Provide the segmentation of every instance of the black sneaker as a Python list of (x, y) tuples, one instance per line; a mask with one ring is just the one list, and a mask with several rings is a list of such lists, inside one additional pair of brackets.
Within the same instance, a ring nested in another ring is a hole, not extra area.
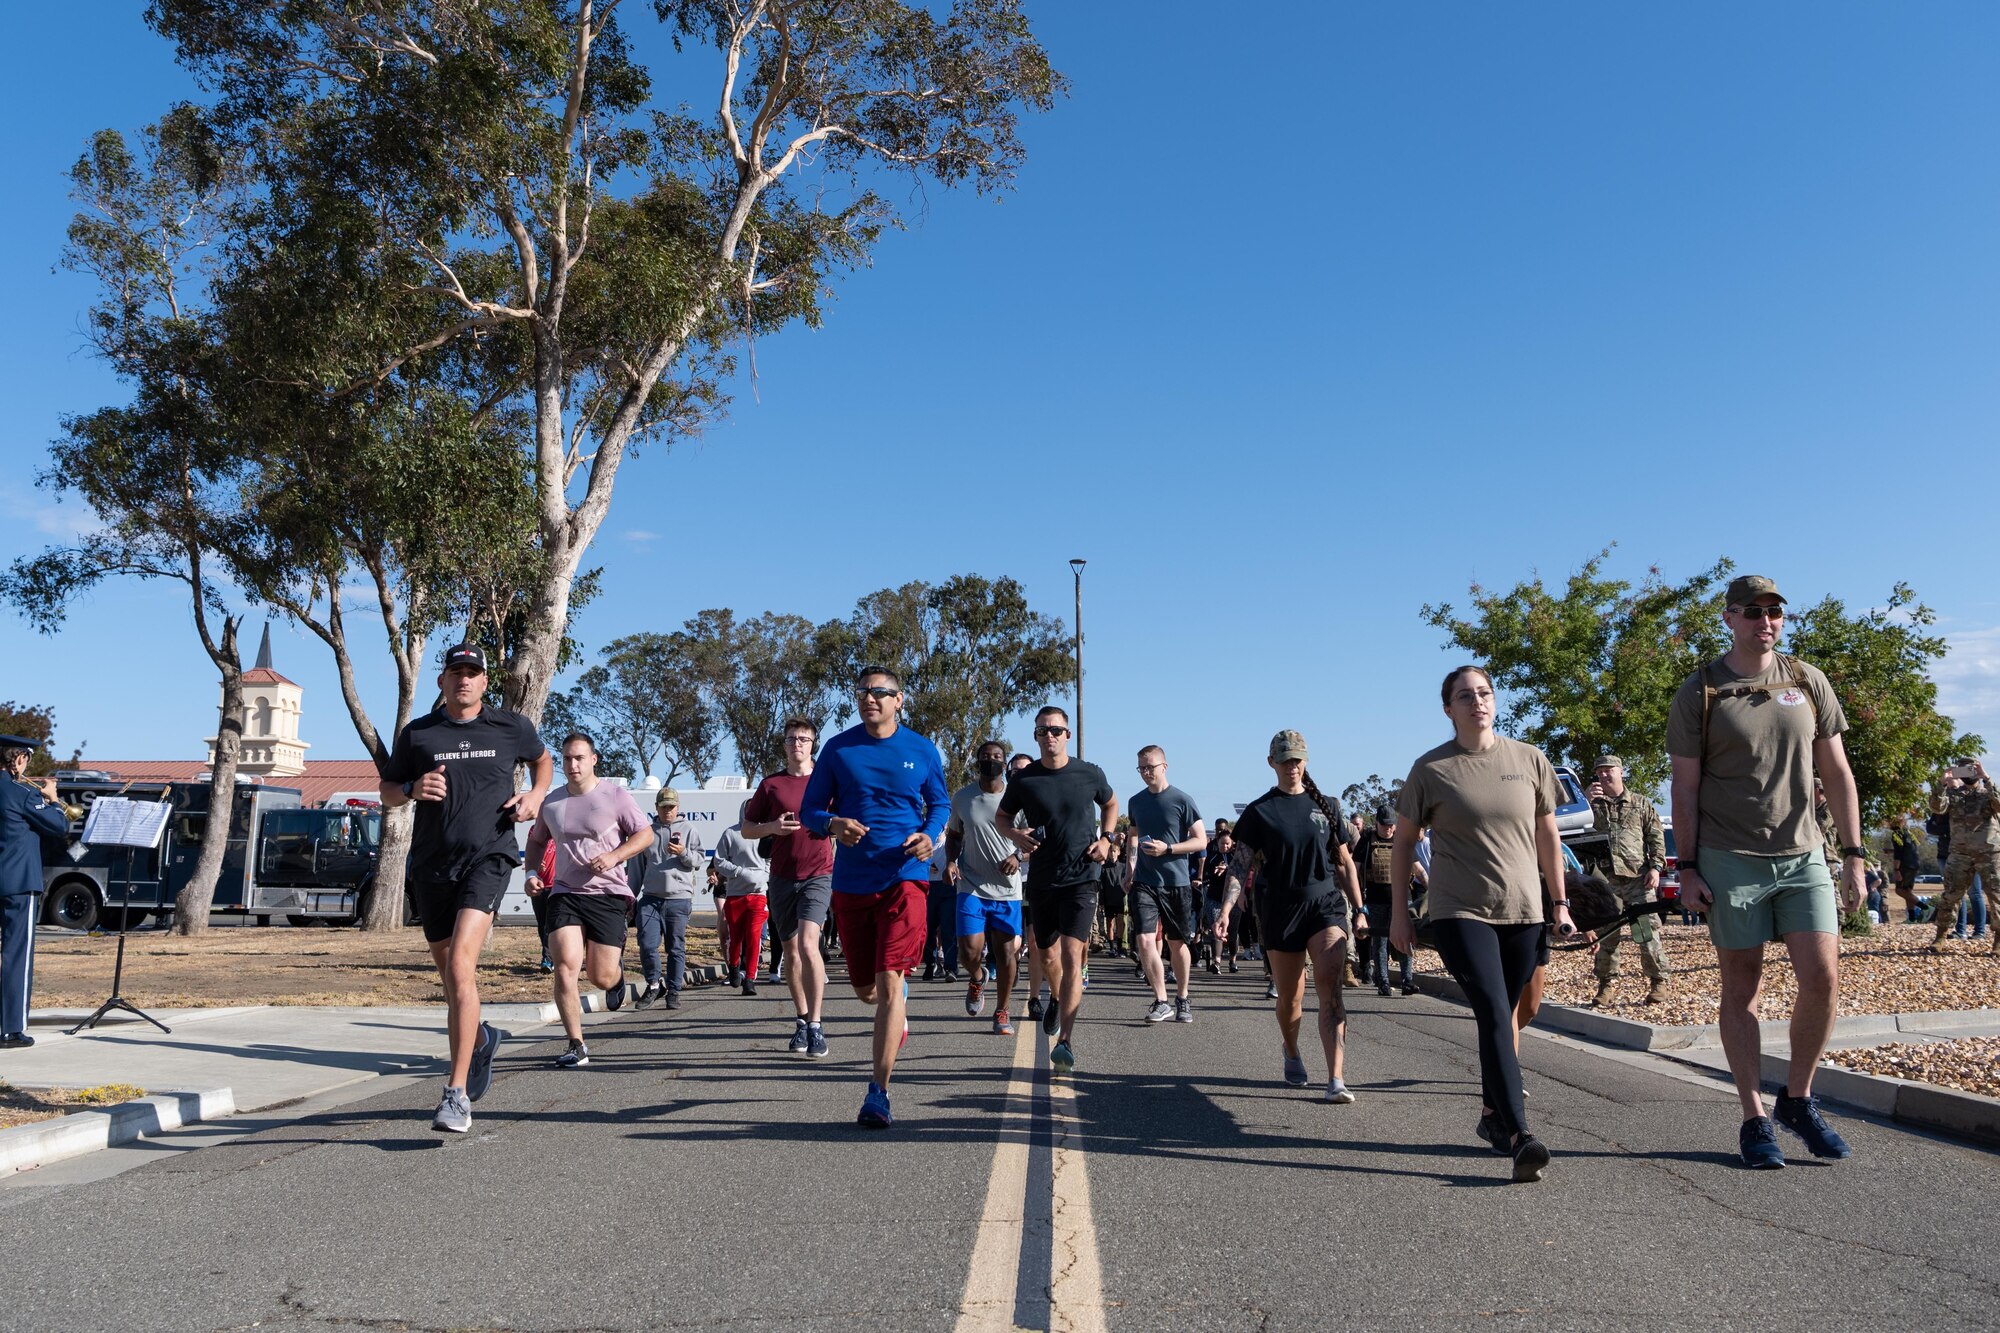
[(1744, 1165), (1752, 1169), (1782, 1169), (1786, 1164), (1783, 1153), (1778, 1144), (1775, 1125), (1770, 1117), (1758, 1116), (1744, 1121), (1739, 1132), (1739, 1152)]
[(1401, 989), (1401, 995), (1407, 997), (1415, 995), (1419, 993), (1419, 988), (1413, 984), (1404, 984)]
[(1189, 997), (1178, 997), (1175, 1003), (1174, 1021), (1179, 1023), (1190, 1024), (1194, 1022), (1194, 1018)]
[(604, 1000), (605, 1008), (609, 1011), (615, 1011), (621, 1008), (626, 997), (626, 988), (622, 975), (615, 985), (604, 992)]
[(1228, 974), (1237, 974), (1239, 970), (1236, 959), (1232, 957), (1228, 960), (1227, 967)]
[(752, 997), (756, 996), (758, 992), (754, 983), (747, 980), (742, 983), (740, 995), (747, 997)]
[(1531, 1134), (1523, 1133), (1513, 1151), (1513, 1179), (1517, 1184), (1540, 1180), (1550, 1161), (1550, 1150)]
[(568, 1049), (555, 1059), (555, 1067), (559, 1069), (575, 1069), (587, 1066), (590, 1061), (587, 1045), (579, 1040), (570, 1042)]
[(1043, 1017), (1044, 1006), (1040, 996), (1031, 998), (1027, 1005), (1026, 1016), (1030, 1021), (1040, 1021)]
[(1057, 1033), (1060, 1027), (1060, 1004), (1052, 997), (1044, 1007), (1042, 1017), (1043, 1030), (1047, 1034), (1053, 1036)]
[(1795, 1098), (1782, 1091), (1776, 1100), (1773, 1117), (1777, 1123), (1803, 1139), (1813, 1155), (1823, 1158), (1842, 1159), (1849, 1157), (1853, 1151), (1841, 1135), (1830, 1127), (1819, 1110), (1816, 1097), (1810, 1096)]
[(1494, 1153), (1505, 1156), (1508, 1152), (1505, 1133), (1500, 1127), (1496, 1117), (1490, 1113), (1482, 1113), (1476, 1126), (1476, 1134), (1490, 1145)]
[(680, 996), (678, 991), (668, 991), (665, 996), (664, 1007), (669, 1010), (676, 1010), (681, 1008)]
[(1392, 988), (1387, 985), (1382, 985), (1377, 987), (1377, 995), (1383, 997), (1390, 997), (1392, 994)]
[(635, 1008), (643, 1010), (651, 1007), (660, 1001), (664, 994), (664, 988), (657, 983), (649, 983), (635, 999)]

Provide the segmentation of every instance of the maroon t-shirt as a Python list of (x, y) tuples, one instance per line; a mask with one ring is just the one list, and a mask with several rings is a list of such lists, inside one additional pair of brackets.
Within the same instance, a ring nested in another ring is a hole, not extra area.
[[(794, 834), (773, 836), (769, 873), (776, 879), (800, 880), (831, 874), (834, 860), (834, 845), (831, 839), (816, 838), (802, 828)], [(773, 823), (784, 813), (799, 814), (809, 777), (779, 773), (765, 777), (743, 809), (742, 816), (746, 822)]]

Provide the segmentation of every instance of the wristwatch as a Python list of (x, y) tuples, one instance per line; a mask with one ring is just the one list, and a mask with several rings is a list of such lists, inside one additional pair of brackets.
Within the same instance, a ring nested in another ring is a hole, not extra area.
[(413, 799), (413, 782), (406, 781), (401, 784), (401, 789), (406, 799)]
[(1866, 848), (1859, 846), (1842, 846), (1839, 851), (1842, 858), (1860, 857), (1866, 859)]

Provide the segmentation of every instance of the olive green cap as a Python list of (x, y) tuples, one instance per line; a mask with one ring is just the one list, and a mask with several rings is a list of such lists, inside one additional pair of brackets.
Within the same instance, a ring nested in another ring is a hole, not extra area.
[(1279, 732), (1271, 739), (1269, 750), (1270, 760), (1306, 760), (1308, 756), (1306, 741), (1298, 731), (1287, 729)]
[(1748, 605), (1757, 598), (1766, 596), (1774, 597), (1783, 604), (1786, 600), (1773, 580), (1764, 575), (1742, 575), (1731, 581), (1727, 588), (1725, 600), (1729, 606)]

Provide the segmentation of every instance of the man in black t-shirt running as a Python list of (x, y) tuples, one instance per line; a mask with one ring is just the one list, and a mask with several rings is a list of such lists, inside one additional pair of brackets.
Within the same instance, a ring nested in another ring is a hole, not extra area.
[[(1076, 1062), (1070, 1039), (1081, 1000), (1088, 944), (1096, 914), (1097, 887), (1103, 863), (1113, 855), (1111, 836), (1117, 826), (1118, 802), (1101, 768), (1067, 756), (1068, 722), (1065, 710), (1051, 706), (1038, 712), (1034, 732), (1042, 758), (1012, 775), (994, 823), (1001, 833), (1030, 856), (1025, 894), (1037, 953), (1056, 997), (1043, 1014), (1044, 1031), (1059, 1038), (1049, 1055), (1055, 1072), (1070, 1073)], [(1025, 814), (1027, 828), (1016, 827), (1015, 815)]]
[[(405, 725), (381, 770), (380, 795), (386, 809), (417, 802), (406, 880), (447, 999), (450, 1072), (432, 1127), (461, 1134), (471, 1127), (470, 1103), (485, 1094), (500, 1033), (481, 1021), (476, 968), (500, 901), (521, 858), (513, 825), (535, 820), (551, 781), (554, 765), (532, 723), (522, 715), (482, 704), (489, 681), (483, 650), (464, 643), (447, 650), (438, 683), (444, 701), (436, 710)], [(532, 784), (526, 792), (514, 790), (518, 764), (530, 764)]]

